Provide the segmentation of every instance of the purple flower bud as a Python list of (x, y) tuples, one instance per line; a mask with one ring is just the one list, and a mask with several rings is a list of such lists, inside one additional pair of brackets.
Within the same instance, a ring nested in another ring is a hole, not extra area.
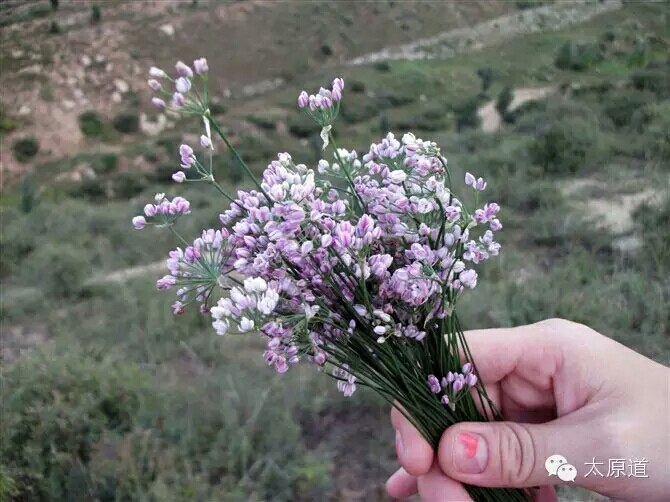
[(483, 191), (486, 187), (487, 185), (485, 181), (484, 181), (482, 177), (478, 178), (473, 186), (476, 190), (481, 191)]
[(176, 92), (174, 92), (172, 100), (173, 104), (177, 107), (181, 107), (185, 104), (186, 100), (182, 93)]
[(175, 66), (177, 72), (179, 76), (183, 77), (192, 78), (193, 76), (193, 72), (190, 67), (181, 61), (178, 61), (176, 65)]
[(156, 208), (157, 207), (152, 204), (146, 204), (144, 208), (144, 212), (145, 216), (149, 217), (153, 217), (156, 213)]
[(452, 386), (452, 390), (454, 394), (460, 392), (463, 388), (465, 384), (465, 380), (463, 379), (461, 375), (453, 382)]
[(445, 395), (443, 395), (441, 399), (441, 403), (444, 405), (448, 405), (450, 401), (449, 402), (449, 398)]
[(335, 78), (332, 83), (332, 87), (335, 91), (335, 89), (339, 90), (340, 94), (343, 91), (344, 87), (344, 82), (342, 78)]
[(472, 372), (472, 363), (469, 363), (469, 362), (464, 365), (463, 364), (462, 370), (463, 374), (467, 374), (466, 375)]
[(194, 61), (193, 65), (194, 65), (195, 72), (200, 75), (208, 72), (208, 64), (206, 58), (203, 57), (198, 59)]
[(171, 275), (167, 275), (157, 281), (156, 285), (158, 290), (165, 290), (170, 289), (175, 286), (176, 282), (176, 278)]
[(465, 383), (470, 387), (474, 387), (478, 381), (477, 377), (473, 373), (469, 373), (466, 377), (465, 379)]
[(209, 137), (205, 135), (201, 135), (200, 139), (200, 143), (202, 147), (206, 148), (211, 147), (212, 143)]
[(175, 172), (172, 176), (172, 179), (177, 183), (182, 183), (185, 181), (186, 177), (184, 172), (182, 171), (177, 171), (179, 172)]
[(156, 91), (160, 90), (162, 86), (161, 85), (157, 80), (153, 79), (149, 79), (148, 82), (149, 87), (153, 90)]
[(154, 78), (161, 79), (167, 77), (166, 73), (162, 70), (156, 67), (151, 67), (149, 71), (149, 75)]
[(332, 101), (334, 102), (338, 102), (342, 99), (342, 95), (341, 90), (334, 88), (333, 89), (331, 94), (332, 96)]
[(179, 146), (179, 153), (182, 158), (187, 158), (193, 155), (193, 150), (189, 145), (183, 144)]
[(467, 172), (466, 171), (465, 178), (465, 184), (468, 186), (475, 186), (476, 180), (474, 176), (471, 173)]
[(431, 392), (436, 393), (434, 394), (440, 393), (442, 389), (441, 388), (439, 381), (436, 376), (432, 375), (429, 375), (427, 379), (429, 388), (430, 388)]
[(153, 105), (161, 109), (163, 109), (167, 106), (166, 105), (165, 101), (159, 98), (155, 97), (153, 97), (152, 100), (151, 99)]
[(182, 93), (180, 94), (185, 94), (190, 91), (191, 87), (191, 82), (187, 79), (183, 77), (181, 77), (176, 80), (175, 85), (177, 92)]
[(132, 223), (135, 228), (135, 229), (139, 230), (143, 228), (146, 224), (146, 219), (142, 216), (137, 216), (132, 219)]
[(301, 109), (306, 107), (309, 103), (309, 97), (306, 91), (303, 90), (299, 95), (297, 100), (298, 106)]
[(182, 302), (178, 301), (171, 305), (174, 316), (175, 315), (179, 315), (183, 314), (185, 310), (183, 305)]

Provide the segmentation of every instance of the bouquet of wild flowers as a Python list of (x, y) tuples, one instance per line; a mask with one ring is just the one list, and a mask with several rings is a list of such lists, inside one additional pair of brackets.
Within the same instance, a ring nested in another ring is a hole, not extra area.
[[(257, 181), (211, 115), (208, 107), (207, 64), (205, 58), (194, 61), (193, 69), (181, 62), (176, 64), (176, 81), (157, 68), (151, 68), (149, 85), (168, 99), (152, 98), (155, 105), (203, 118), (202, 154), (187, 145), (180, 146), (181, 168), (172, 178), (179, 183), (186, 181), (185, 171), (196, 172), (188, 178), (210, 182), (231, 204), (220, 216), (221, 228), (207, 229), (190, 245), (172, 228), (177, 220), (190, 212), (189, 202), (179, 196), (170, 201), (161, 193), (132, 222), (138, 230), (150, 224), (171, 229), (183, 245), (170, 252), (167, 262), (170, 274), (157, 281), (158, 290), (176, 289), (177, 299), (172, 308), (177, 315), (194, 302), (200, 304), (200, 312), (211, 314), (216, 334), (223, 335), (230, 331), (260, 333), (268, 342), (263, 358), (281, 374), (305, 358), (330, 373), (345, 396), (352, 396), (357, 386), (368, 386), (398, 408), (435, 448), (445, 428), (460, 421), (498, 420), (502, 418), (481, 385), (454, 308), (459, 298), (478, 283), (474, 266), (500, 253), (494, 232), (503, 228), (497, 217), (499, 206), (492, 202), (476, 208), (479, 193), (487, 186), (483, 180), (466, 173), (465, 183), (474, 193), (475, 209), (468, 209), (452, 190), (448, 166), (437, 145), (408, 133), (399, 140), (391, 132), (362, 156), (335, 146), (331, 128), (338, 114), (345, 82), (337, 77), (329, 90), (323, 88), (313, 96), (301, 91), (297, 104), (320, 125), (324, 151), (331, 145), (333, 156), (319, 161), (315, 169), (296, 163), (288, 153), (280, 153)], [(216, 144), (211, 132), (217, 133), (255, 184), (255, 190), (230, 195), (213, 177), (211, 164)], [(530, 493), (515, 489), (466, 487), (475, 501), (528, 501)]]

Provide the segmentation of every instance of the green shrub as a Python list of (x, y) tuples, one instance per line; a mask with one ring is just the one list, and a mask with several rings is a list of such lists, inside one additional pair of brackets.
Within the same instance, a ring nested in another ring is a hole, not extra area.
[(100, 22), (101, 20), (101, 9), (99, 5), (96, 4), (92, 6), (91, 13), (91, 22), (92, 24), (96, 24)]
[(53, 20), (49, 23), (49, 28), (48, 32), (51, 34), (59, 34), (61, 31), (60, 27), (57, 21)]
[(483, 94), (485, 95), (492, 83), (495, 77), (495, 74), (492, 68), (488, 67), (484, 68), (477, 69), (477, 75), (481, 81), (481, 89)]
[(351, 89), (351, 92), (355, 94), (361, 94), (365, 92), (366, 88), (366, 86), (364, 82), (357, 80), (352, 80), (349, 85)]
[(526, 115), (517, 122), (515, 129), (519, 132), (525, 132), (533, 136), (528, 146), (528, 152), (532, 163), (542, 168), (543, 173), (558, 175), (572, 174), (585, 170), (593, 170), (604, 164), (613, 155), (611, 130), (613, 126), (609, 121), (603, 122), (596, 112), (582, 103), (578, 103), (563, 99), (546, 100), (543, 110)]
[(148, 379), (132, 368), (113, 365), (71, 355), (69, 349), (66, 354), (53, 358), (35, 357), (6, 369), (2, 378), (3, 388), (9, 390), (3, 402), (2, 440), (0, 444), (0, 451), (3, 462), (11, 469), (21, 469), (22, 475), (18, 482), (18, 488), (22, 495), (34, 494), (32, 500), (48, 501), (57, 500), (84, 500), (87, 493), (81, 489), (93, 480), (85, 469), (95, 452), (96, 444), (107, 434), (122, 434), (130, 431), (140, 407), (140, 392)]
[[(378, 116), (379, 110), (377, 104), (371, 99), (364, 94), (351, 94), (348, 99), (341, 102), (340, 109), (340, 116), (345, 123), (352, 124), (360, 123)], [(384, 98), (380, 99), (394, 99), (394, 103), (401, 103), (402, 97), (398, 94), (393, 94), (393, 90), (389, 89)], [(315, 123), (312, 120), (312, 132), (314, 129)]]
[[(3, 404), (0, 455), (10, 474), (19, 470), (23, 474), (18, 487), (22, 496), (41, 501), (81, 500), (170, 502), (177, 500), (265, 500), (273, 502), (319, 498), (328, 487), (330, 464), (307, 452), (300, 442), (301, 427), (293, 418), (294, 398), (256, 371), (243, 370), (240, 364), (226, 364), (225, 368), (206, 372), (196, 379), (180, 378), (179, 386), (170, 383), (177, 375), (173, 366), (163, 366), (146, 371), (129, 361), (116, 363), (106, 354), (69, 348), (42, 355), (34, 354), (3, 372), (2, 384), (9, 392)], [(244, 395), (250, 385), (260, 390), (251, 396)]]
[(174, 162), (164, 162), (157, 165), (147, 176), (150, 181), (158, 183), (175, 183), (172, 179), (172, 175), (177, 171), (178, 164)]
[(124, 134), (133, 134), (139, 132), (139, 117), (137, 113), (131, 112), (122, 112), (114, 118), (113, 123), (114, 129)]
[(655, 101), (654, 95), (650, 92), (638, 92), (622, 91), (617, 93), (612, 93), (608, 95), (603, 109), (604, 114), (611, 119), (614, 125), (619, 128), (629, 125), (634, 114), (647, 105)]
[(478, 114), (480, 99), (474, 98), (455, 108), (456, 122), (456, 130), (459, 132), (469, 128), (478, 128), (481, 124), (481, 119)]
[(50, 243), (44, 243), (36, 247), (35, 251), (27, 258), (22, 267), (26, 268), (22, 272), (32, 283), (41, 287), (45, 293), (55, 298), (72, 298), (78, 294), (83, 283), (89, 276), (91, 271), (86, 252), (72, 244)]
[(645, 249), (643, 261), (643, 265), (657, 277), (667, 279), (670, 272), (670, 196), (667, 196), (657, 205), (647, 203), (643, 204), (633, 213), (633, 217), (639, 228), (644, 244)]
[(646, 67), (649, 61), (650, 52), (648, 43), (644, 40), (642, 40), (637, 42), (634, 50), (628, 58), (627, 63), (629, 67), (635, 67), (642, 68)]
[(114, 171), (118, 168), (119, 158), (118, 154), (114, 153), (107, 153), (99, 156), (91, 165), (92, 168), (96, 174), (108, 174)]
[(251, 123), (264, 130), (271, 131), (276, 130), (276, 117), (263, 115), (264, 114), (254, 114), (246, 117), (246, 120)]
[(0, 136), (11, 132), (16, 129), (16, 122), (12, 118), (0, 115)]
[(22, 260), (34, 250), (37, 244), (37, 234), (36, 230), (41, 230), (28, 224), (39, 211), (39, 207), (30, 213), (24, 213), (17, 207), (10, 206), (2, 209), (2, 230), (0, 233), (0, 275), (6, 276), (18, 269), (18, 267)]
[(556, 55), (554, 62), (555, 66), (561, 70), (584, 71), (597, 64), (603, 60), (603, 54), (601, 49), (598, 45), (591, 43), (580, 43), (573, 41), (569, 41), (560, 47)]
[(94, 110), (89, 110), (82, 113), (79, 117), (79, 124), (81, 132), (88, 137), (99, 137), (103, 135), (104, 131), (104, 124), (98, 112)]
[(26, 163), (38, 153), (39, 149), (39, 142), (34, 136), (26, 136), (15, 141), (12, 147), (15, 159), (22, 163)]
[(19, 208), (24, 213), (30, 213), (34, 207), (36, 200), (36, 188), (32, 177), (30, 173), (26, 173), (21, 177), (20, 188), (20, 193)]
[(74, 198), (86, 200), (84, 201), (99, 203), (107, 198), (107, 192), (105, 184), (105, 181), (96, 176), (84, 176), (79, 180), (73, 180), (70, 182), (65, 183), (65, 190), (68, 195)]
[[(144, 177), (132, 172), (123, 172), (118, 174), (113, 181), (112, 185), (115, 198), (124, 200), (133, 198), (143, 192), (147, 188), (148, 184)], [(172, 172), (175, 171), (174, 167)]]
[(631, 75), (630, 81), (634, 88), (642, 91), (644, 90), (652, 92), (657, 95), (660, 99), (666, 99), (670, 98), (670, 63), (667, 63), (665, 67), (638, 70)]
[(304, 139), (310, 138), (316, 132), (318, 135), (318, 127), (313, 120), (305, 113), (294, 113), (289, 116), (287, 122), (288, 128), (290, 133), (297, 138)]
[[(567, 124), (555, 124), (544, 129), (531, 143), (529, 147), (529, 153), (533, 162), (542, 167), (545, 172), (555, 174), (574, 174), (586, 166), (587, 158), (588, 140), (574, 135), (572, 130)], [(586, 132), (587, 128), (581, 127), (581, 132)], [(571, 140), (579, 142), (573, 144)]]
[(217, 116), (224, 115), (227, 111), (227, 107), (222, 102), (218, 101), (214, 101), (210, 102), (209, 107), (210, 111), (213, 116)]
[(634, 113), (631, 119), (631, 129), (638, 134), (637, 141), (634, 142), (635, 137), (629, 138), (627, 143), (632, 144), (634, 152), (647, 159), (654, 159), (660, 162), (660, 165), (670, 169), (670, 101), (665, 101), (657, 104), (649, 104), (643, 107)]
[(390, 72), (391, 70), (391, 66), (389, 62), (387, 61), (378, 61), (373, 64), (374, 69), (380, 72)]
[(438, 81), (432, 78), (430, 74), (418, 68), (407, 67), (400, 70), (389, 75), (383, 86), (376, 93), (380, 101), (384, 101), (393, 107), (409, 104), (416, 102), (422, 94), (427, 96), (431, 96), (442, 88), (442, 84)]
[(501, 116), (505, 114), (513, 100), (514, 96), (513, 93), (513, 89), (509, 86), (505, 86), (499, 94), (496, 103), (496, 107), (497, 111), (501, 114)]

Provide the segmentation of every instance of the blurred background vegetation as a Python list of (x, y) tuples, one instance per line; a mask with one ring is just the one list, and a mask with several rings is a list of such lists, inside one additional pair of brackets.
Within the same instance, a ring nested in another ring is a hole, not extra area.
[[(473, 1), (438, 10), (435, 2), (288, 3), (279, 8), (252, 2), (92, 2), (53, 1), (0, 3), (0, 61), (4, 91), (0, 104), (3, 175), (0, 230), (1, 338), (0, 501), (85, 501), (96, 502), (384, 500), (383, 481), (396, 468), (387, 405), (363, 391), (347, 402), (312, 367), (297, 368), (280, 378), (264, 365), (259, 338), (216, 337), (207, 319), (192, 311), (175, 320), (169, 308), (172, 298), (153, 289), (173, 239), (153, 229), (135, 232), (129, 222), (158, 191), (189, 198), (195, 213), (181, 222), (180, 234), (195, 237), (203, 227), (215, 226), (223, 207), (215, 192), (200, 184), (175, 185), (170, 178), (178, 165), (178, 144), (196, 139), (199, 123), (160, 116), (151, 110), (144, 80), (150, 64), (168, 68), (177, 60), (207, 56), (221, 98), (211, 108), (257, 173), (282, 150), (311, 165), (319, 159), (318, 129), (295, 109), (295, 97), (302, 88), (315, 89), (342, 75), (346, 89), (337, 131), (338, 145), (364, 152), (376, 137), (410, 131), (440, 144), (458, 180), (466, 170), (488, 179), (488, 197), (503, 206), (502, 256), (484, 267), (479, 287), (459, 307), (467, 328), (521, 325), (556, 316), (584, 323), (664, 364), (670, 363), (670, 15), (668, 2), (593, 2), (570, 8), (569, 3)], [(388, 60), (364, 56), (389, 46), (466, 27)], [(244, 187), (248, 180), (223, 148), (214, 169), (224, 185)], [(108, 36), (126, 58), (120, 64), (100, 46), (98, 53), (83, 50)], [(564, 490), (565, 497), (600, 500), (587, 494)]]

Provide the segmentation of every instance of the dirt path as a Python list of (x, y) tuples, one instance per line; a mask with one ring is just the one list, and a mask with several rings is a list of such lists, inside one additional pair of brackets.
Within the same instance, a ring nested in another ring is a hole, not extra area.
[(451, 30), (438, 35), (395, 47), (388, 47), (380, 51), (358, 57), (349, 61), (349, 65), (362, 65), (380, 61), (399, 60), (411, 60), (453, 57), (469, 50), (476, 50), (520, 35), (542, 31), (556, 31), (574, 24), (582, 23), (598, 15), (621, 8), (624, 3), (620, 0), (605, 0), (601, 2), (576, 0), (572, 1), (563, 1), (504, 16), (466, 28)]

